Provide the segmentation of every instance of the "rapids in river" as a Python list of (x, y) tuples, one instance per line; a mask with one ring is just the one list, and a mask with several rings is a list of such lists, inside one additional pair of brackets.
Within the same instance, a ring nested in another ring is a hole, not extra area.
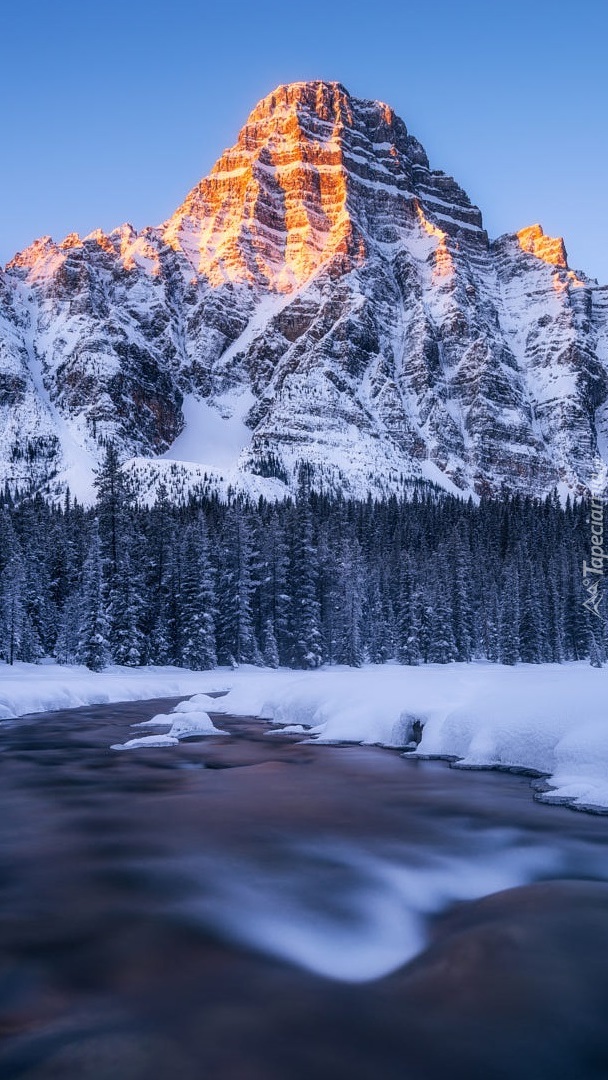
[(168, 710), (176, 702), (156, 701), (92, 707), (5, 722), (0, 728), (0, 1077), (33, 1080), (483, 1080), (607, 1080), (608, 1064), (608, 819), (535, 803), (528, 777), (452, 770), (446, 763), (409, 760), (397, 751), (373, 747), (316, 745), (252, 719), (217, 717), (226, 734), (186, 739), (178, 745), (117, 752), (109, 748), (132, 737), (131, 725)]

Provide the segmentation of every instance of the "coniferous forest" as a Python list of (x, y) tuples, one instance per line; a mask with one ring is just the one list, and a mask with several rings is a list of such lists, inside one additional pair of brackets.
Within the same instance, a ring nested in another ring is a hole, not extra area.
[(81, 663), (96, 671), (113, 662), (121, 665), (172, 664), (203, 670), (220, 664), (246, 663), (312, 668), (324, 663), (356, 665), (394, 660), (408, 664), (485, 659), (509, 664), (585, 659), (599, 665), (605, 656), (604, 623), (583, 609), (582, 562), (587, 553), (589, 512), (587, 504), (509, 497), (475, 503), (416, 489), (408, 500), (350, 501), (311, 492), (303, 473), (298, 498), (278, 503), (200, 496), (175, 506), (161, 488), (154, 506), (140, 506), (129, 492), (112, 447), (97, 480), (97, 506), (88, 510), (66, 498), (63, 506), (52, 506), (41, 497), (5, 494), (0, 512), (0, 658), (8, 663), (54, 657), (61, 663)]

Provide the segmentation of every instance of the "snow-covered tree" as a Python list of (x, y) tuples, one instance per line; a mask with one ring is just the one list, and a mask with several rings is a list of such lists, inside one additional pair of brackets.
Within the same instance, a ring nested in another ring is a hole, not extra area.
[(103, 590), (102, 565), (98, 527), (94, 527), (90, 539), (90, 550), (84, 566), (79, 608), (79, 624), (76, 660), (94, 671), (101, 671), (107, 664), (110, 653), (108, 637), (109, 624)]
[(235, 503), (227, 509), (221, 540), (218, 593), (218, 631), (219, 653), (224, 662), (260, 663), (260, 653), (255, 634), (253, 613), (254, 595), (256, 587), (253, 571), (255, 558), (251, 529), (241, 503)]
[(322, 638), (320, 622), (320, 607), (317, 590), (319, 568), (313, 530), (313, 516), (307, 495), (304, 493), (300, 499), (293, 515), (292, 554), (290, 569), (290, 590), (292, 599), (291, 622), (292, 649), (291, 653), (293, 665), (304, 668), (317, 668), (322, 662)]
[(182, 573), (180, 599), (181, 639), (181, 663), (195, 670), (202, 670), (214, 667), (217, 663), (215, 631), (216, 600), (206, 524), (202, 518), (197, 522), (187, 527), (182, 549)]

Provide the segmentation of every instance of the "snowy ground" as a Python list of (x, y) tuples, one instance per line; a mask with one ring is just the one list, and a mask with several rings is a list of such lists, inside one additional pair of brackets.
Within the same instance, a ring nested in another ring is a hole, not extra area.
[(178, 715), (158, 717), (149, 727), (170, 729), (164, 734), (131, 739), (127, 747), (171, 744), (191, 734), (213, 734), (206, 711), (261, 717), (325, 742), (348, 741), (403, 746), (411, 741), (416, 720), (422, 725), (422, 739), (415, 754), (455, 756), (462, 767), (522, 767), (548, 774), (552, 789), (543, 796), (547, 801), (564, 801), (580, 807), (608, 807), (608, 669), (593, 669), (584, 663), (504, 666), (479, 663), (406, 667), (395, 665), (324, 669), (315, 672), (271, 671), (247, 667), (196, 673), (173, 668), (111, 669), (97, 676), (81, 668), (62, 668), (55, 665), (0, 667), (0, 718), (95, 703), (229, 691), (225, 697), (211, 701), (204, 697), (180, 704)]
[[(12, 667), (0, 662), (0, 721), (32, 713), (70, 709), (88, 705), (191, 695), (209, 689), (209, 673), (198, 673), (174, 667), (145, 667), (137, 669), (113, 666), (100, 673), (94, 673), (82, 666), (62, 666), (52, 663), (38, 665), (17, 663)], [(222, 688), (221, 676), (217, 688)]]

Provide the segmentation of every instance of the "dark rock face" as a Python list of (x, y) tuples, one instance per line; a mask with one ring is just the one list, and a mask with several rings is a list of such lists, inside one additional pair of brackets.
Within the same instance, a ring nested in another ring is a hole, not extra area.
[[(113, 438), (152, 486), (163, 474), (161, 455), (184, 428), (183, 396), (205, 401), (230, 427), (230, 417), (245, 421), (251, 433), (230, 482), (250, 490), (257, 463), (271, 454), (290, 485), (302, 460), (310, 465), (314, 482), (360, 495), (400, 490), (409, 479), (431, 480), (451, 490), (492, 494), (504, 488), (542, 495), (558, 485), (574, 492), (607, 485), (604, 446), (608, 417), (608, 290), (569, 269), (564, 244), (534, 226), (490, 244), (479, 211), (451, 178), (431, 169), (423, 149), (387, 105), (354, 99), (338, 83), (310, 82), (281, 86), (255, 108), (237, 140), (165, 224), (137, 232), (129, 225), (82, 239), (73, 233), (58, 245), (46, 236), (15, 257), (0, 276), (0, 407), (5, 424), (0, 440), (0, 480), (71, 483), (74, 471), (91, 474), (104, 439)], [(56, 448), (29, 473), (15, 462), (34, 433)], [(208, 463), (202, 451), (198, 464), (180, 470), (184, 485), (196, 480)], [(210, 462), (210, 484), (223, 484)]]

